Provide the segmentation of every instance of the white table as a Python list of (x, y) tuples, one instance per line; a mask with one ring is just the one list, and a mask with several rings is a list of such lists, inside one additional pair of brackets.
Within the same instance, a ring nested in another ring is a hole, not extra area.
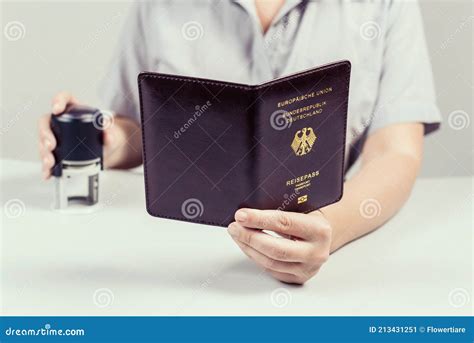
[[(106, 206), (94, 213), (86, 215), (64, 215), (51, 210), (54, 183), (40, 181), (40, 167), (37, 163), (4, 160), (1, 165), (2, 225), (1, 259), (2, 315), (472, 315), (473, 254), (472, 213), (472, 178), (420, 179), (405, 207), (395, 218), (378, 230), (336, 252), (313, 280), (301, 287), (282, 284), (263, 273), (239, 251), (224, 229), (153, 218), (145, 212), (143, 176), (141, 172), (107, 171), (101, 175), (101, 196)], [(24, 212), (4, 208), (10, 199), (19, 199), (24, 206)]]

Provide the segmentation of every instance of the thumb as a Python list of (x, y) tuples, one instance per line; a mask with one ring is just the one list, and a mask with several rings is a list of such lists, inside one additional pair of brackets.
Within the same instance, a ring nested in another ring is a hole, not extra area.
[(78, 103), (77, 99), (70, 93), (64, 91), (57, 94), (56, 95), (52, 100), (52, 113), (56, 115), (61, 114), (65, 109), (67, 105), (72, 104), (78, 104)]

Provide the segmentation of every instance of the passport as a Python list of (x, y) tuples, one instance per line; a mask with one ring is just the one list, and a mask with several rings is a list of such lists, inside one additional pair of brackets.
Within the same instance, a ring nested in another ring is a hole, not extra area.
[(225, 227), (234, 221), (234, 212), (240, 208), (271, 209), (304, 213), (310, 212), (338, 201), (342, 196), (343, 189), (346, 129), (351, 63), (347, 61), (339, 61), (280, 78), (258, 85), (247, 85), (224, 81), (148, 72), (138, 74), (146, 203), (146, 209), (151, 216)]

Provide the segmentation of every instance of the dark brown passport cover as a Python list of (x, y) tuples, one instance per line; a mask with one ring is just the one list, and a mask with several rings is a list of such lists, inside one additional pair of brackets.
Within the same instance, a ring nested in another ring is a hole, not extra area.
[(219, 226), (226, 226), (233, 221), (235, 211), (240, 208), (274, 209), (306, 213), (338, 201), (342, 195), (346, 125), (351, 62), (340, 61), (257, 85), (247, 85), (197, 78), (146, 72), (138, 74), (147, 211), (153, 216)]

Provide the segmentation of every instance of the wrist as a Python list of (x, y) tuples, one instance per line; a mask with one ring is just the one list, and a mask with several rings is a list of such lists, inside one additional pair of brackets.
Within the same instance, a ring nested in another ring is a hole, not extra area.
[(132, 168), (141, 164), (141, 137), (138, 125), (129, 119), (122, 116), (115, 116), (113, 125), (104, 133), (110, 138), (106, 144), (104, 151), (106, 167), (111, 168)]
[(330, 253), (334, 252), (346, 243), (344, 235), (345, 230), (341, 230), (341, 215), (342, 211), (337, 208), (337, 203), (325, 207), (318, 210), (325, 218), (330, 224), (331, 228)]
[(319, 217), (323, 219), (326, 223), (328, 223), (330, 229), (328, 231), (329, 235), (328, 240), (329, 238), (329, 253), (333, 253), (333, 246), (335, 239), (335, 233), (334, 226), (330, 219), (322, 209), (319, 209), (309, 213), (307, 214), (313, 217)]

